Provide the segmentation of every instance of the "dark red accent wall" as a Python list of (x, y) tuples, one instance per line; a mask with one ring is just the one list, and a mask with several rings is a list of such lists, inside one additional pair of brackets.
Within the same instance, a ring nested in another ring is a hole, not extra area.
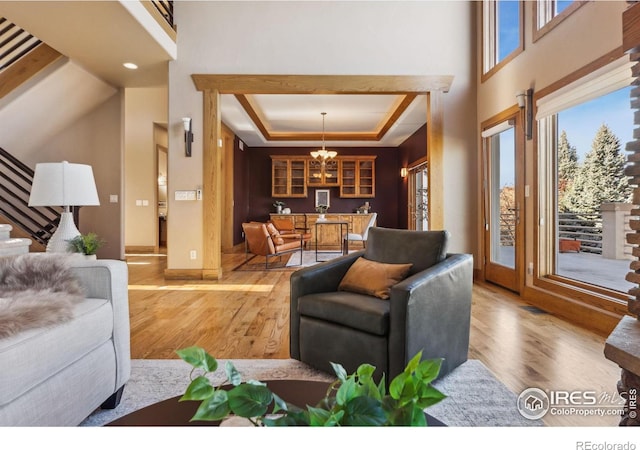
[[(353, 212), (366, 201), (370, 202), (371, 210), (378, 213), (378, 225), (383, 227), (398, 228), (398, 202), (399, 194), (398, 190), (401, 183), (398, 148), (360, 148), (350, 147), (340, 148), (330, 147), (341, 155), (375, 155), (376, 181), (376, 198), (339, 198), (339, 187), (330, 188), (330, 213)], [(313, 148), (286, 147), (278, 148), (253, 147), (247, 150), (249, 175), (246, 187), (249, 195), (247, 220), (266, 221), (269, 217), (269, 213), (275, 212), (274, 201), (281, 200), (295, 213), (315, 212), (314, 204), (315, 200), (315, 188), (308, 189), (308, 198), (283, 198), (275, 199), (271, 197), (271, 155), (308, 155)]]
[[(339, 187), (331, 188), (331, 205), (330, 212), (353, 212), (366, 201), (370, 202), (372, 210), (378, 213), (378, 225), (391, 228), (407, 228), (407, 179), (400, 178), (400, 169), (425, 156), (426, 152), (426, 124), (397, 148), (373, 148), (357, 147), (334, 148), (341, 155), (376, 155), (376, 198), (348, 199), (339, 197)], [(241, 224), (249, 220), (266, 221), (269, 217), (269, 212), (276, 212), (273, 203), (276, 199), (271, 197), (271, 155), (308, 155), (313, 148), (288, 147), (274, 148), (244, 146), (244, 149), (240, 150), (240, 140), (235, 136), (234, 144), (234, 244), (243, 243)], [(315, 188), (309, 188), (308, 198), (279, 198), (294, 212), (314, 212)]]
[[(397, 150), (399, 166), (398, 173), (402, 167), (409, 167), (414, 162), (426, 156), (427, 143), (426, 128), (425, 124), (400, 145)], [(398, 228), (408, 229), (408, 219), (407, 215), (408, 207), (408, 178), (400, 178), (398, 190), (398, 209), (399, 213), (398, 222)]]

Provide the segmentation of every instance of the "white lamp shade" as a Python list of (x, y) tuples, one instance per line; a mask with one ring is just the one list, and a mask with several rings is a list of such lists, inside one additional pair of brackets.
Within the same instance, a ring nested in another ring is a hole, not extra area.
[(89, 165), (69, 163), (65, 161), (57, 163), (40, 163), (36, 165), (29, 201), (29, 206), (96, 206), (100, 205), (92, 169)]

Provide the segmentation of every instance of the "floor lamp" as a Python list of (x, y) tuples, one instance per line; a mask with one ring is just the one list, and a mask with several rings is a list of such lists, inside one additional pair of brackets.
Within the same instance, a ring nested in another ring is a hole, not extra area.
[(40, 163), (36, 165), (28, 206), (62, 206), (63, 208), (58, 226), (55, 232), (51, 237), (46, 248), (46, 252), (69, 252), (69, 241), (81, 234), (74, 223), (73, 215), (70, 211), (70, 206), (99, 206), (99, 199), (91, 166), (87, 165), (70, 163), (66, 161), (56, 163)]

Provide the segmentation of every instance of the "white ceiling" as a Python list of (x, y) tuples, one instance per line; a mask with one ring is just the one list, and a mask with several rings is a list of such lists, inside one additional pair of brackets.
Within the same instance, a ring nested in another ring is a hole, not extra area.
[[(322, 112), (326, 112), (325, 121), (325, 133), (337, 132), (374, 133), (380, 126), (397, 100), (397, 96), (391, 95), (257, 95), (252, 97), (261, 110), (270, 131), (286, 133), (322, 133)], [(321, 146), (322, 140), (274, 141), (267, 141), (248, 114), (233, 95), (223, 95), (221, 105), (223, 121), (250, 147), (275, 146), (280, 147)], [(338, 147), (396, 147), (402, 143), (426, 122), (426, 96), (419, 95), (379, 141), (335, 140), (327, 141), (327, 145)]]
[[(141, 87), (162, 85), (168, 83), (168, 62), (178, 56), (177, 47), (154, 21), (149, 13), (137, 2), (101, 1), (34, 2), (30, 1), (0, 1), (0, 15), (15, 23), (109, 84), (118, 87)], [(326, 132), (376, 132), (397, 99), (395, 95), (258, 95), (251, 98), (261, 112), (266, 126), (272, 131), (283, 132), (322, 133), (322, 112), (326, 112), (325, 125)], [(320, 146), (322, 140), (267, 141), (249, 115), (233, 95), (223, 95), (221, 103), (222, 120), (249, 146)], [(417, 97), (379, 141), (331, 140), (330, 146), (397, 147), (426, 122), (426, 97), (422, 95)], [(134, 62), (140, 67), (133, 72), (121, 66), (125, 62)]]

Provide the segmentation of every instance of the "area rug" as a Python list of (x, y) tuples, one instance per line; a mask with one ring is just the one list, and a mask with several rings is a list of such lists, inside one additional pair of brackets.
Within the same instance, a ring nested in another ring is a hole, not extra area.
[(286, 271), (290, 272), (295, 270), (301, 266), (291, 267), (287, 267), (287, 263), (291, 257), (295, 258), (298, 262), (300, 259), (299, 254), (297, 253), (292, 256), (290, 255), (284, 255), (280, 257), (270, 257), (268, 269), (265, 266), (265, 256), (250, 255), (247, 260), (244, 261), (233, 269), (233, 271), (248, 272), (263, 271), (267, 270), (274, 271)]
[[(540, 426), (544, 424), (540, 421), (533, 421), (523, 418), (516, 409), (516, 396), (494, 377), (492, 373), (478, 360), (469, 360), (433, 385), (448, 396), (445, 400), (427, 409), (429, 414), (450, 426), (498, 427), (507, 426)], [(121, 404), (115, 410), (97, 410), (83, 422), (81, 426), (101, 426), (129, 413), (154, 403), (182, 394), (188, 385), (190, 366), (181, 360), (133, 360), (131, 377), (125, 389)], [(329, 381), (334, 380), (332, 376), (314, 369), (299, 361), (288, 359), (275, 359), (271, 360), (259, 359), (239, 359), (232, 361), (245, 380), (251, 379), (266, 380), (294, 379), (303, 380)], [(224, 376), (220, 370), (211, 376), (213, 384), (223, 381)], [(220, 366), (224, 365), (225, 360), (219, 360)]]
[[(319, 251), (316, 259), (316, 254), (315, 249), (311, 251), (303, 251), (302, 260), (302, 265), (300, 265), (300, 258), (298, 254), (293, 255), (289, 260), (286, 265), (293, 268), (298, 267), (305, 267), (312, 266), (321, 262), (331, 260), (343, 255), (340, 251), (331, 252), (327, 251)], [(350, 253), (354, 251), (355, 250), (350, 250)]]
[[(316, 254), (315, 250), (304, 250), (302, 256), (302, 264), (300, 264), (300, 255), (298, 252), (288, 255), (284, 255), (281, 257), (269, 257), (269, 270), (294, 271), (303, 267), (307, 267), (312, 266), (320, 262), (333, 259), (343, 255), (338, 251), (334, 252), (327, 252), (323, 251), (319, 252), (318, 257), (320, 261), (316, 261)], [(237, 271), (262, 271), (267, 270), (265, 267), (265, 257), (252, 255), (232, 270)]]

